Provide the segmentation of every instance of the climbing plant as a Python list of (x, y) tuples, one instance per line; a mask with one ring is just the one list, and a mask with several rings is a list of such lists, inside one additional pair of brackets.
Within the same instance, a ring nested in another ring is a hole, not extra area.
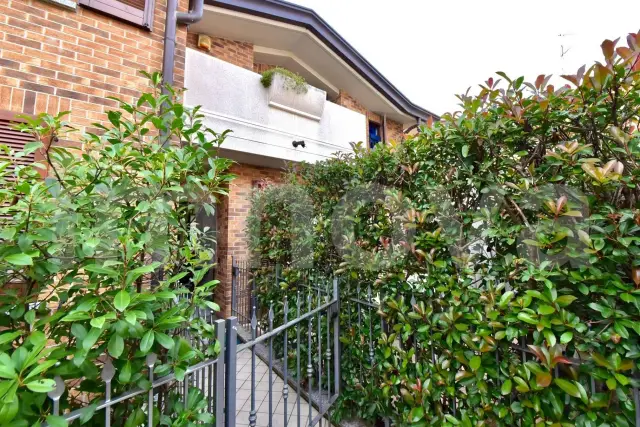
[[(59, 404), (61, 412), (85, 407), (80, 422), (89, 422), (106, 389), (100, 371), (109, 360), (115, 368), (112, 396), (137, 387), (144, 389), (150, 387), (146, 357), (152, 353), (157, 354), (156, 377), (172, 372), (181, 381), (188, 366), (216, 354), (219, 348), (213, 326), (194, 314), (196, 310), (219, 310), (210, 297), (217, 282), (208, 278), (212, 260), (212, 232), (196, 220), (204, 214), (212, 214), (214, 204), (232, 178), (228, 171), (231, 161), (216, 154), (225, 136), (204, 128), (198, 108), (187, 109), (178, 101), (182, 93), (169, 87), (161, 88), (161, 75), (150, 75), (150, 90), (133, 103), (119, 101), (120, 109), (107, 112), (109, 124), (95, 124), (99, 132), (85, 135), (82, 150), (66, 148), (58, 141), (69, 138), (70, 125), (64, 121), (66, 114), (29, 116), (18, 128), (34, 137), (20, 152), (0, 144), (8, 159), (0, 163), (0, 328), (0, 424), (14, 426), (67, 425), (61, 417), (52, 415), (52, 402), (46, 395), (56, 387), (54, 377), (60, 377), (66, 387)], [(149, 407), (142, 398), (128, 399), (115, 406), (112, 416), (128, 427), (144, 423), (150, 410), (156, 423), (175, 426), (208, 423), (212, 419), (196, 389), (192, 390), (188, 408), (179, 400), (173, 383), (169, 383), (158, 390), (156, 405)], [(37, 151), (44, 161), (25, 165), (22, 157)]]
[[(633, 388), (640, 386), (638, 374), (640, 355), (640, 132), (640, 34), (629, 34), (626, 47), (617, 40), (602, 42), (603, 60), (564, 77), (566, 84), (550, 85), (550, 76), (540, 75), (532, 83), (500, 73), (481, 84), (476, 95), (459, 95), (462, 110), (421, 126), (418, 135), (403, 142), (377, 146), (370, 151), (357, 144), (352, 153), (312, 165), (302, 164), (291, 175), (291, 181), (307, 194), (300, 202), (314, 207), (305, 225), (311, 229), (313, 268), (334, 273), (341, 277), (342, 375), (341, 414), (375, 421), (387, 416), (398, 425), (525, 425), (632, 426), (636, 418)], [(256, 257), (291, 265), (298, 255), (294, 249), (295, 228), (283, 228), (285, 211), (272, 206), (255, 208), (250, 222), (251, 246)], [(290, 282), (269, 289), (286, 293), (298, 276), (290, 274)]]

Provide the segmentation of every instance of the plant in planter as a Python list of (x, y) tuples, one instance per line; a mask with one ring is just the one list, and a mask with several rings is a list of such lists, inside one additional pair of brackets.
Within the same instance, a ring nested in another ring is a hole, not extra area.
[(308, 90), (308, 85), (303, 77), (296, 73), (281, 67), (276, 67), (262, 73), (261, 82), (264, 87), (267, 88), (271, 87), (275, 75), (280, 75), (284, 77), (283, 82), (286, 88), (294, 91), (299, 94), (305, 94)]

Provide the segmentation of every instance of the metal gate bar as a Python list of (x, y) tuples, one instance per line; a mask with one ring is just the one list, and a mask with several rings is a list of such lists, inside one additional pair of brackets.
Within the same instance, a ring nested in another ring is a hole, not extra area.
[[(273, 370), (276, 362), (283, 379), (282, 390), (276, 390), (278, 399), (282, 396), (284, 427), (289, 426), (289, 416), (294, 426), (301, 426), (301, 419), (304, 417), (308, 426), (322, 425), (322, 420), (326, 415), (330, 420), (330, 407), (337, 399), (340, 390), (339, 313), (338, 282), (335, 278), (322, 293), (322, 283), (297, 293), (295, 319), (289, 320), (286, 314), (282, 325), (273, 328), (273, 306), (268, 311), (268, 330), (257, 336), (258, 324), (256, 308), (252, 306), (252, 314), (250, 323), (251, 333), (251, 340), (237, 345), (238, 318), (234, 317), (227, 319), (227, 343), (225, 357), (226, 373), (225, 395), (226, 409), (225, 427), (234, 427), (236, 422), (237, 355), (243, 351), (251, 351), (250, 371), (250, 408), (248, 422), (250, 427), (255, 427), (257, 418), (256, 387), (257, 368), (256, 370), (257, 353), (266, 352), (265, 363), (268, 363), (268, 393), (263, 404), (268, 404), (268, 426), (273, 426), (274, 391)], [(295, 343), (296, 355), (295, 372), (289, 372), (288, 356), (288, 340), (282, 340), (282, 354), (276, 355), (273, 348), (274, 340), (290, 336), (297, 338)], [(296, 390), (296, 400), (294, 405), (289, 409), (289, 384)], [(304, 395), (308, 402), (308, 415), (301, 413), (301, 399)], [(300, 333), (303, 328), (307, 330), (306, 346), (301, 346)], [(301, 359), (305, 350), (307, 359), (306, 372), (301, 372)], [(284, 307), (288, 312), (289, 302), (285, 298)], [(312, 406), (317, 407), (317, 415), (314, 416)], [(302, 314), (300, 308), (306, 305), (306, 312)], [(326, 350), (322, 352), (323, 340), (326, 344)], [(295, 334), (287, 333), (295, 327)], [(292, 421), (295, 415), (297, 422)]]

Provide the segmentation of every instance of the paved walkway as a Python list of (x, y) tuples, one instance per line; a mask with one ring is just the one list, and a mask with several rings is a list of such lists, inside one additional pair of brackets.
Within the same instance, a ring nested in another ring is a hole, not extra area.
[[(284, 401), (282, 395), (284, 382), (275, 372), (271, 375), (273, 379), (272, 394), (273, 398), (272, 403), (273, 412), (272, 419), (272, 427), (287, 427), (309, 426), (309, 404), (304, 398), (300, 397), (300, 415), (298, 424), (298, 406), (297, 402), (298, 396), (294, 387), (289, 386), (289, 390), (287, 402), (287, 423), (285, 424), (285, 415)], [(249, 425), (249, 418), (251, 407), (251, 351), (247, 349), (238, 353), (237, 364), (237, 379), (236, 402), (237, 414), (236, 423), (237, 427), (245, 427)], [(268, 366), (256, 355), (256, 377), (255, 406), (257, 410), (256, 427), (269, 427), (269, 381)], [(312, 419), (318, 415), (317, 411), (312, 407)], [(323, 421), (323, 426), (327, 424)]]

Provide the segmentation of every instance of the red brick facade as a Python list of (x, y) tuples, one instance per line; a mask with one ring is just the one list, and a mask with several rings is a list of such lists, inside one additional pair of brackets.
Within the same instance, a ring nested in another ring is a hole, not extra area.
[(282, 170), (241, 164), (233, 165), (231, 172), (236, 175), (236, 179), (230, 184), (229, 197), (224, 199), (218, 206), (218, 274), (217, 278), (221, 281), (221, 285), (216, 289), (216, 301), (220, 304), (222, 311), (226, 316), (231, 315), (231, 267), (232, 257), (242, 260), (249, 259), (248, 238), (245, 231), (246, 227), (246, 218), (251, 207), (250, 199), (253, 191), (263, 182), (278, 183), (282, 180)]
[(187, 34), (187, 46), (193, 48), (203, 51), (214, 57), (249, 70), (253, 70), (254, 64), (254, 58), (253, 44), (245, 42), (235, 41), (217, 37), (211, 37), (211, 45), (210, 49), (203, 49), (198, 46), (198, 34), (192, 33)]
[[(76, 12), (38, 0), (5, 0), (0, 7), (0, 110), (34, 114), (45, 112), (55, 114), (61, 111), (72, 111), (68, 121), (81, 131), (90, 129), (93, 122), (107, 120), (105, 111), (116, 106), (115, 101), (106, 98), (113, 95), (131, 103), (147, 87), (147, 80), (139, 74), (139, 70), (160, 71), (162, 62), (165, 10), (165, 0), (156, 0), (153, 27), (151, 32), (79, 6)], [(175, 81), (177, 85), (183, 84), (186, 29), (183, 25), (177, 33)], [(180, 0), (180, 10), (187, 10), (189, 0)]]
[(253, 66), (253, 71), (260, 74), (264, 72), (277, 67), (276, 65), (272, 65), (260, 63), (254, 63)]

